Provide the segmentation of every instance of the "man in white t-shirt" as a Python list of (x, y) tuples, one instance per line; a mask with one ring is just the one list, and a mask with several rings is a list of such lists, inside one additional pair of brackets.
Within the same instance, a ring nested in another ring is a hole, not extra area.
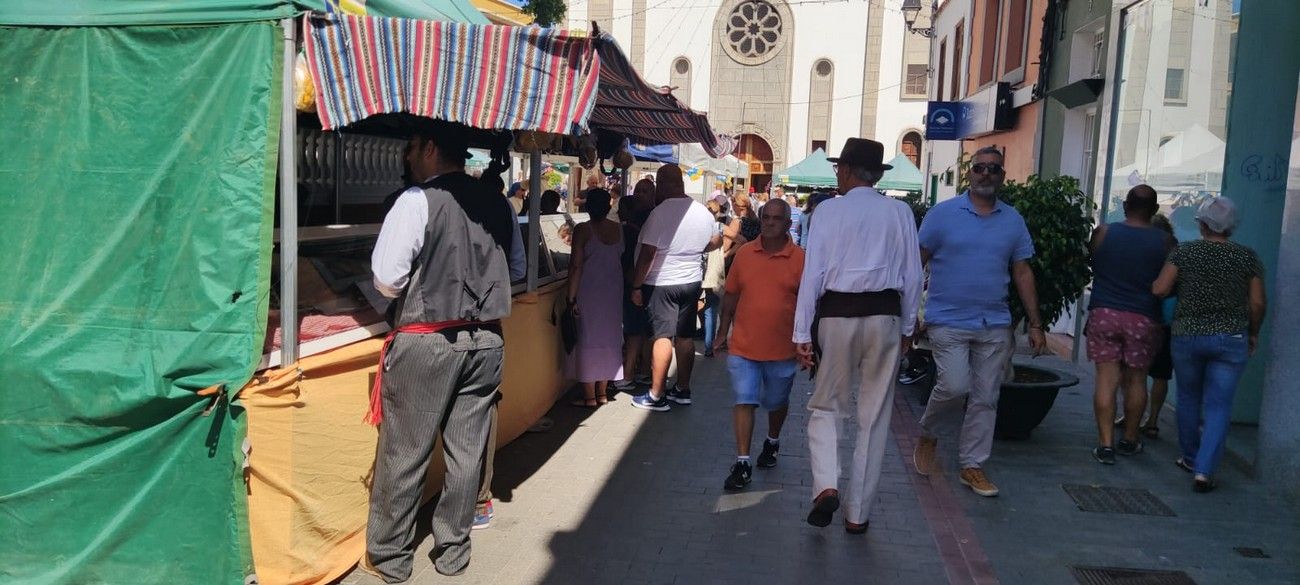
[[(715, 219), (705, 206), (691, 199), (685, 194), (682, 174), (679, 166), (668, 164), (658, 169), (656, 196), (658, 203), (642, 228), (632, 282), (632, 303), (646, 308), (649, 315), (652, 344), (652, 385), (648, 393), (633, 398), (633, 406), (654, 411), (670, 410), (669, 400), (685, 406), (691, 404), (690, 377), (694, 361), (697, 302), (700, 298), (703, 275), (703, 254), (721, 246), (721, 237), (715, 229)], [(665, 382), (675, 348), (677, 358), (677, 378), (673, 389), (665, 392)]]

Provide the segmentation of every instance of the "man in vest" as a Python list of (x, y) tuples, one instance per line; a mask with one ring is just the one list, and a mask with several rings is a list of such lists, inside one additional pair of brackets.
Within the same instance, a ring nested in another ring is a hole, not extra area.
[[(869, 139), (849, 138), (838, 158), (827, 159), (836, 165), (837, 184), (846, 195), (821, 203), (809, 238), (797, 301), (792, 341), (796, 343), (799, 360), (806, 366), (817, 366), (815, 390), (809, 402), (808, 437), (813, 477), (813, 506), (806, 520), (813, 526), (827, 527), (840, 504), (840, 461), (838, 449), (841, 422), (856, 412), (857, 435), (845, 496), (844, 527), (849, 534), (866, 534), (887, 443), (898, 359), (908, 348), (914, 329), (923, 280), (914, 214), (905, 203), (882, 194), (873, 187), (891, 166), (883, 164), (883, 144)], [(860, 378), (856, 388), (851, 384), (854, 377)]]
[(484, 463), (502, 374), (504, 345), (499, 321), (511, 312), (511, 280), (522, 278), (525, 272), (519, 228), (509, 202), (464, 171), (468, 140), (462, 127), (440, 123), (421, 128), (408, 144), (405, 157), (419, 185), (404, 192), (386, 217), (371, 259), (376, 289), (395, 300), (396, 328), (385, 343), (367, 421), (380, 426), (367, 529), (367, 550), (360, 567), (392, 584), (410, 578), (415, 547), (415, 518), (435, 442), (441, 432), (447, 471), (432, 523), (434, 568), (444, 576), (462, 573), (470, 561), (470, 533)]

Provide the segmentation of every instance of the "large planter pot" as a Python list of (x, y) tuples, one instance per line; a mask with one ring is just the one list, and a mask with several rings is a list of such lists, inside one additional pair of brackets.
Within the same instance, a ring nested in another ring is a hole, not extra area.
[(1013, 364), (1013, 378), (1003, 383), (1000, 390), (994, 438), (1012, 440), (1028, 440), (1032, 431), (1040, 424), (1052, 407), (1060, 389), (1078, 384), (1079, 379), (1071, 374), (1044, 367), (1021, 364)]

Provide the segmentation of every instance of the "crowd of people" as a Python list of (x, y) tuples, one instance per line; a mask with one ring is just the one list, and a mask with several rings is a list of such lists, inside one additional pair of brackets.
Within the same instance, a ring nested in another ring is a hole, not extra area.
[[(837, 191), (812, 194), (802, 207), (784, 192), (724, 195), (721, 188), (701, 204), (687, 195), (680, 167), (666, 164), (617, 202), (597, 181), (572, 199), (590, 218), (573, 229), (566, 304), (577, 323), (566, 373), (582, 387), (573, 405), (593, 409), (608, 403), (611, 389), (632, 394), (631, 406), (658, 413), (693, 404), (691, 378), (700, 332), (706, 357), (725, 351), (732, 392), (735, 456), (722, 483), (725, 490), (744, 490), (757, 469), (776, 467), (795, 376), (807, 370), (814, 380), (807, 434), (812, 478), (807, 523), (825, 528), (841, 508), (845, 532), (859, 536), (868, 530), (888, 437), (898, 363), (923, 333), (934, 355), (936, 378), (912, 458), (916, 473), (928, 476), (935, 468), (942, 425), (957, 424), (958, 481), (982, 497), (999, 495), (983, 466), (990, 459), (999, 389), (1016, 344), (1007, 293), (1013, 288), (1026, 311), (1027, 340), (1036, 354), (1047, 347), (1032, 268), (1035, 247), (1023, 216), (997, 197), (1005, 179), (1004, 152), (983, 147), (971, 159), (968, 191), (933, 207), (918, 228), (911, 207), (874, 189), (888, 166), (881, 143), (852, 137), (834, 159)], [(499, 321), (510, 312), (509, 284), (525, 271), (517, 214), (526, 208), (526, 188), (465, 175), (466, 138), (445, 129), (418, 134), (407, 144), (406, 163), (423, 182), (399, 194), (384, 222), (372, 260), (376, 289), (394, 299), (393, 332), (386, 341), (367, 419), (380, 426), (363, 568), (392, 583), (409, 578), (415, 542), (414, 517), (435, 440), (441, 434), (448, 468), (433, 520), (435, 569), (458, 575), (469, 562), (470, 530), (491, 520), (491, 453), (504, 347)], [(1092, 455), (1102, 464), (1143, 451), (1142, 438), (1155, 438), (1165, 391), (1157, 383), (1147, 415), (1147, 375), (1166, 382), (1177, 373), (1178, 466), (1191, 473), (1197, 492), (1213, 490), (1237, 381), (1256, 344), (1265, 309), (1261, 263), (1252, 250), (1229, 240), (1237, 218), (1231, 199), (1213, 197), (1198, 210), (1201, 240), (1179, 244), (1160, 226), (1154, 189), (1138, 185), (1125, 200), (1126, 220), (1098, 227), (1090, 243), (1095, 279), (1087, 331), (1088, 355), (1097, 366), (1096, 411), (1100, 443)], [(856, 438), (845, 478), (841, 478), (840, 424), (853, 416)], [(760, 455), (750, 463), (758, 408), (768, 413)], [(1118, 389), (1123, 388), (1123, 437), (1114, 442)], [(543, 208), (554, 209), (554, 198), (543, 195)]]

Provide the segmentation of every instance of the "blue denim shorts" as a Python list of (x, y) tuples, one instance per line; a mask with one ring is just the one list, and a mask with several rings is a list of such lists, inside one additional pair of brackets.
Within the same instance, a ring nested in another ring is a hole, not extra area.
[(787, 407), (795, 376), (798, 370), (796, 360), (770, 361), (754, 361), (733, 354), (728, 356), (728, 367), (735, 396), (735, 403), (739, 405), (760, 405), (767, 410), (777, 410)]

